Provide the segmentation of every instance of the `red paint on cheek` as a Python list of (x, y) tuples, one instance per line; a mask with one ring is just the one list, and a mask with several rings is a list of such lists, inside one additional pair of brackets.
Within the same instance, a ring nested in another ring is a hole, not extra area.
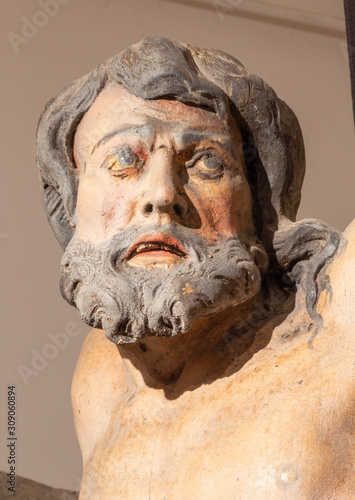
[(210, 186), (208, 191), (204, 189), (199, 192), (196, 205), (198, 211), (202, 222), (200, 233), (210, 241), (215, 241), (219, 234), (229, 237), (246, 232), (248, 233), (253, 232), (252, 211), (252, 204), (250, 192), (247, 185), (240, 179), (234, 178)]
[(133, 218), (135, 211), (136, 202), (133, 190), (128, 188), (125, 191), (118, 189), (113, 192), (109, 192), (103, 201), (101, 212), (101, 222), (104, 228), (106, 235), (110, 235), (114, 234), (119, 230), (121, 230), (127, 226)]
[(108, 228), (109, 228), (111, 223), (113, 219), (114, 221), (116, 217), (116, 207), (114, 206), (108, 205), (106, 208), (104, 205), (102, 212), (103, 224), (106, 232)]
[(223, 201), (223, 208), (221, 211), (219, 220), (216, 224), (220, 232), (229, 236), (233, 236), (237, 233), (241, 235), (246, 234), (244, 235), (254, 234), (254, 224), (252, 214), (252, 201), (249, 189), (237, 189), (228, 191), (226, 194)]
[(226, 195), (223, 199), (216, 202), (210, 207), (211, 214), (213, 222), (212, 223), (214, 228), (217, 233), (222, 234), (229, 237), (233, 236), (236, 232), (237, 226), (236, 219), (234, 215), (234, 211), (232, 208), (231, 197)]
[(78, 237), (95, 244), (105, 241), (129, 224), (133, 217), (136, 204), (136, 196), (135, 191), (129, 182), (122, 181), (110, 176), (107, 183), (107, 177), (100, 182), (97, 176), (88, 175), (81, 178), (78, 195), (77, 214), (78, 220), (77, 231)]

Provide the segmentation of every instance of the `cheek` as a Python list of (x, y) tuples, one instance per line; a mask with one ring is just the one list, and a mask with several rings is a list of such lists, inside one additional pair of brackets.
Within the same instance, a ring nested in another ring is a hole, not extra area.
[(77, 224), (76, 233), (79, 238), (94, 245), (107, 240), (113, 236), (130, 222), (134, 213), (135, 199), (133, 186), (127, 182), (121, 185), (115, 180), (108, 183), (100, 181), (96, 175), (85, 174), (79, 184), (77, 206)]
[(249, 187), (242, 179), (236, 178), (228, 182), (220, 183), (210, 186), (207, 185), (200, 189), (198, 194), (194, 191), (197, 196), (195, 203), (199, 213), (202, 223), (201, 232), (211, 241), (215, 240), (216, 234), (221, 234), (228, 237), (234, 236), (237, 233), (248, 237), (254, 233), (254, 227), (252, 217), (252, 202)]

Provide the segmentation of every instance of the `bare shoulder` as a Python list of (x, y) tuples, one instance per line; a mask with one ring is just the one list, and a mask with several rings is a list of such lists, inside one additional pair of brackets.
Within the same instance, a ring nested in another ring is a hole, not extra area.
[(72, 389), (71, 394), (75, 425), (84, 461), (89, 457), (96, 442), (106, 430), (116, 403), (124, 389), (124, 382), (122, 360), (115, 345), (108, 340), (102, 330), (94, 329), (88, 335), (83, 344), (72, 382)]
[(333, 276), (333, 280), (341, 279), (343, 281), (335, 283), (340, 287), (344, 288), (351, 283), (354, 285), (355, 283), (355, 218), (343, 233), (339, 249), (329, 269)]
[(340, 329), (346, 336), (351, 332), (355, 334), (355, 218), (345, 231), (342, 236), (339, 249), (327, 271), (329, 278), (330, 288), (328, 293), (324, 294), (320, 306), (325, 326)]

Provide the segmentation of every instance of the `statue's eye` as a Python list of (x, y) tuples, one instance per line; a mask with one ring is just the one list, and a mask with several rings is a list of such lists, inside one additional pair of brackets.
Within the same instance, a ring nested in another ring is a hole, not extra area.
[(218, 178), (222, 176), (224, 171), (224, 166), (223, 162), (219, 156), (213, 152), (208, 151), (201, 154), (196, 158), (192, 160), (186, 165), (190, 170), (191, 173), (195, 173), (200, 176), (213, 179)]
[(223, 167), (222, 163), (218, 157), (214, 156), (208, 156), (201, 159), (197, 162), (195, 166), (199, 168), (211, 171), (214, 171), (222, 169)]
[(124, 147), (119, 149), (116, 153), (108, 156), (105, 161), (108, 169), (113, 173), (122, 171), (127, 169), (136, 168), (139, 163), (139, 159), (135, 152), (131, 148), (127, 147)]

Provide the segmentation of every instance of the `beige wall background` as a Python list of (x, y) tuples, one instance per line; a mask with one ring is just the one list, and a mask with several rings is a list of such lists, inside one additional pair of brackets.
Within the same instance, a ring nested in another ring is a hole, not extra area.
[[(79, 317), (61, 298), (58, 285), (61, 251), (47, 224), (41, 205), (34, 155), (34, 138), (38, 117), (45, 102), (68, 83), (89, 71), (101, 61), (149, 34), (160, 34), (195, 45), (222, 49), (236, 56), (250, 69), (265, 79), (298, 115), (304, 133), (308, 164), (299, 218), (315, 217), (343, 230), (355, 215), (354, 196), (355, 171), (353, 167), (355, 154), (349, 76), (343, 20), (342, 0), (192, 0), (55, 0), (58, 12), (46, 17), (43, 5), (54, 0), (3, 0), (1, 4), (2, 114), (1, 150), (2, 154), (1, 185), (0, 257), (2, 262), (1, 283), (1, 344), (0, 357), (1, 389), (0, 393), (1, 439), (0, 470), (8, 471), (6, 447), (6, 385), (16, 384), (17, 473), (54, 486), (78, 489), (81, 473), (81, 458), (75, 435), (70, 404), (70, 382), (81, 345), (88, 330)], [(54, 347), (53, 338), (62, 339), (59, 347)], [(27, 21), (37, 23), (32, 33)], [(20, 43), (16, 35), (24, 37)]]

